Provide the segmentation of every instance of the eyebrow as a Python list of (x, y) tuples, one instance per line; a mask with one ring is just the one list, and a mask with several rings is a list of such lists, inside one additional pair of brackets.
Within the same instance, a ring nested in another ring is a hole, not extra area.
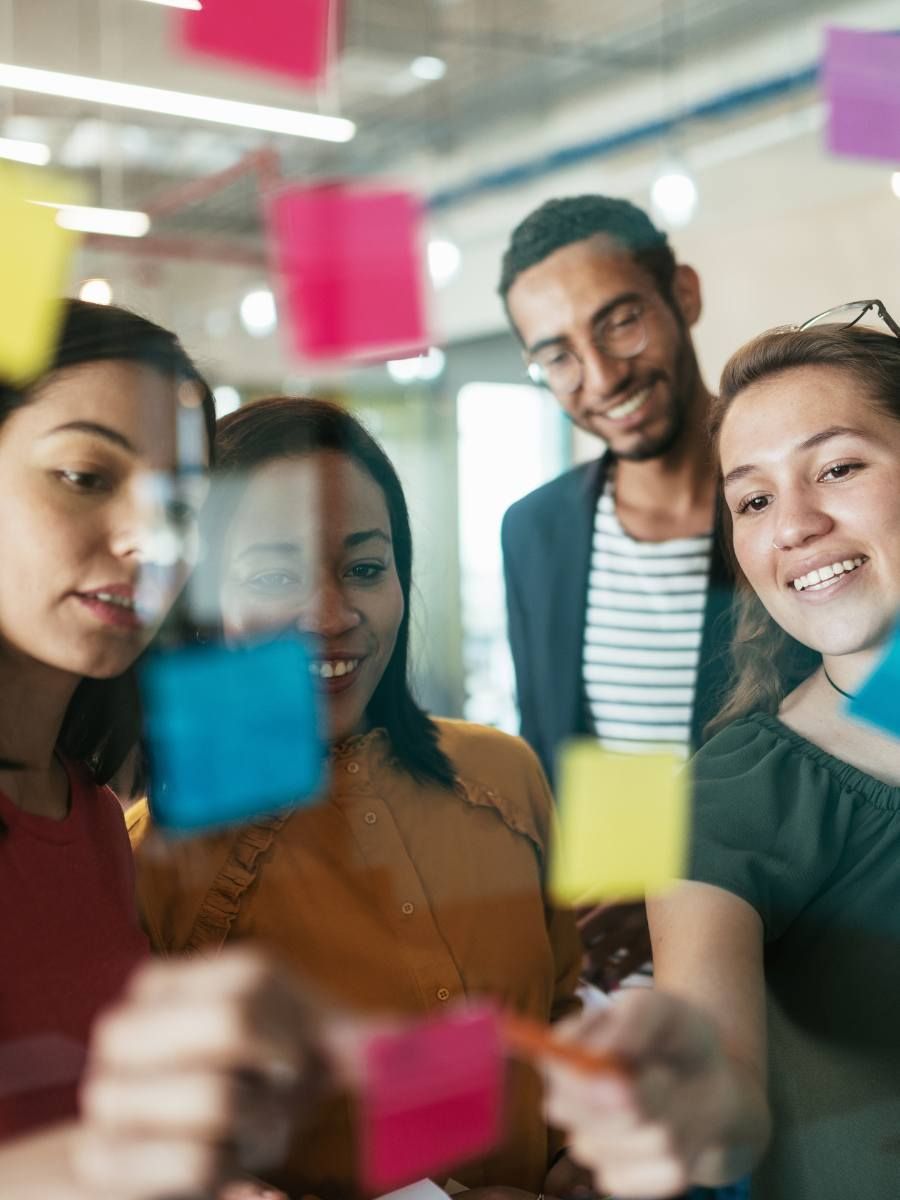
[(350, 535), (343, 541), (346, 548), (353, 548), (369, 540), (376, 539), (380, 540), (389, 546), (392, 544), (392, 540), (385, 532), (378, 528), (357, 532)]
[(72, 421), (56, 427), (43, 436), (48, 437), (64, 432), (79, 432), (84, 433), (102, 438), (132, 454), (137, 454), (136, 449), (129, 439), (115, 429), (100, 423), (89, 421)]
[[(240, 552), (236, 557), (237, 562), (254, 554), (291, 555), (302, 555), (302, 547), (297, 542), (283, 541), (263, 543), (254, 543)], [(350, 534), (344, 540), (344, 548), (353, 548), (372, 539), (379, 539), (391, 546), (391, 538), (380, 529), (371, 529)]]
[[(871, 436), (863, 431), (852, 427), (838, 426), (833, 426), (818, 432), (794, 447), (792, 453), (803, 452), (816, 447), (834, 438), (842, 436), (853, 436), (871, 441)], [(755, 464), (746, 464), (732, 470), (723, 479), (723, 488), (759, 469)]]
[[(590, 323), (592, 327), (606, 319), (614, 309), (625, 303), (639, 301), (645, 299), (641, 293), (631, 291), (622, 293), (618, 295), (595, 311), (590, 318)], [(546, 347), (569, 341), (566, 336), (560, 334), (541, 339), (527, 348), (527, 353), (533, 356)]]

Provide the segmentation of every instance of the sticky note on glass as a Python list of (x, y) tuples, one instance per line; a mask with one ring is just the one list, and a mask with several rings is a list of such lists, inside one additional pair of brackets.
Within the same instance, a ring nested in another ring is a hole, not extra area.
[(491, 1149), (501, 1136), (504, 1069), (498, 1017), (492, 1007), (479, 1005), (439, 1019), (430, 1020), (404, 1030), (375, 1036), (366, 1047), (360, 1103), (362, 1184), (369, 1191), (384, 1191), (456, 1166)]
[(57, 210), (51, 203), (78, 203), (82, 196), (56, 177), (0, 162), (0, 380), (15, 384), (27, 383), (43, 372), (51, 361), (64, 312), (61, 299), (67, 286), (70, 259), (77, 245), (77, 235), (56, 224)]
[(891, 637), (886, 654), (849, 704), (847, 710), (852, 717), (874, 725), (895, 737), (900, 737), (900, 626), (898, 626)]
[(828, 107), (827, 141), (829, 148), (836, 153), (900, 164), (900, 33), (831, 28), (827, 31), (822, 76)]
[(151, 770), (151, 792), (154, 816), (159, 826), (180, 833), (243, 822), (281, 809), (314, 802), (325, 782), (325, 763), (314, 682), (310, 672), (310, 654), (301, 638), (287, 637), (235, 647), (209, 645), (157, 651), (148, 656), (139, 673)]
[(342, 0), (204, 0), (202, 9), (179, 13), (178, 32), (182, 46), (190, 51), (213, 56), (283, 75), (306, 85), (316, 84), (325, 73), (339, 45), (342, 29)]
[(421, 250), (422, 207), (418, 198), (406, 191), (344, 185), (286, 188), (271, 200), (267, 212), (271, 251), (282, 304), (288, 318), (294, 347), (305, 360), (325, 360), (418, 354), (427, 348), (425, 292)]
[(599, 901), (636, 899), (664, 889), (685, 874), (688, 833), (689, 786), (684, 762), (670, 753), (612, 754), (591, 740), (570, 741), (561, 751), (559, 767), (559, 821), (550, 859), (549, 890), (558, 903), (570, 905)]

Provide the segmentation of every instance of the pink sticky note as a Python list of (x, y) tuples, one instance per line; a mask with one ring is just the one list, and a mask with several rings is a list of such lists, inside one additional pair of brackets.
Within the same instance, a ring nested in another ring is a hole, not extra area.
[(900, 163), (900, 34), (832, 28), (827, 31), (826, 50), (823, 65), (823, 79), (829, 110), (827, 138), (829, 148), (835, 153)]
[(301, 357), (310, 360), (412, 355), (426, 350), (428, 343), (421, 247), (421, 201), (406, 191), (333, 184), (310, 187), (290, 187), (277, 194), (269, 203), (268, 218), (272, 257), (279, 284), (280, 298), (290, 324), (294, 344)]
[(500, 1138), (503, 1082), (503, 1064), (499, 1026), (494, 1009), (481, 1005), (445, 1017), (429, 1020), (400, 1032), (375, 1036), (366, 1048), (363, 1086), (361, 1096), (361, 1146), (363, 1187), (378, 1192), (448, 1169), (489, 1150)]
[(318, 82), (327, 69), (330, 54), (335, 53), (341, 26), (343, 0), (204, 0), (202, 10), (183, 12), (178, 28), (182, 45), (189, 50), (222, 58), (282, 74), (308, 85)]

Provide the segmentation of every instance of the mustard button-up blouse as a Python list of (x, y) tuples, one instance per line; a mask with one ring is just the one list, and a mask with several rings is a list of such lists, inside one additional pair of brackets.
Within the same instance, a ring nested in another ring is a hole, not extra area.
[[(248, 938), (272, 950), (338, 1003), (367, 1013), (425, 1015), (468, 997), (488, 996), (522, 1014), (547, 1022), (575, 1010), (580, 948), (572, 914), (551, 908), (542, 889), (553, 802), (536, 756), (520, 739), (467, 723), (438, 720), (442, 747), (458, 771), (455, 789), (417, 782), (393, 760), (387, 736), (378, 729), (335, 750), (329, 792), (320, 803), (237, 829), (188, 841), (164, 842), (157, 833), (147, 835), (146, 811), (136, 810), (129, 821), (138, 849), (138, 890), (146, 926), (155, 948), (162, 953), (199, 952)], [(488, 1159), (455, 1167), (450, 1174), (465, 1185), (503, 1184), (539, 1192), (554, 1148), (540, 1114), (540, 1081), (529, 1067), (515, 1062), (510, 1067), (506, 1140)], [(297, 1137), (283, 1176), (272, 1178), (296, 1196), (306, 1193), (342, 1200), (357, 1194), (352, 1104), (344, 1097), (327, 1102)]]

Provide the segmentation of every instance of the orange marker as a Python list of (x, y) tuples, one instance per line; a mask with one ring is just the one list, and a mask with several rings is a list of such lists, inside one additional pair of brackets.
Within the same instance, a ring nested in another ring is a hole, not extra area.
[(573, 1043), (561, 1042), (555, 1039), (550, 1028), (536, 1021), (513, 1014), (504, 1014), (501, 1019), (502, 1036), (511, 1050), (519, 1056), (533, 1061), (543, 1058), (555, 1059), (587, 1074), (608, 1073), (622, 1074), (626, 1071), (624, 1065), (612, 1055), (601, 1052), (587, 1050)]

